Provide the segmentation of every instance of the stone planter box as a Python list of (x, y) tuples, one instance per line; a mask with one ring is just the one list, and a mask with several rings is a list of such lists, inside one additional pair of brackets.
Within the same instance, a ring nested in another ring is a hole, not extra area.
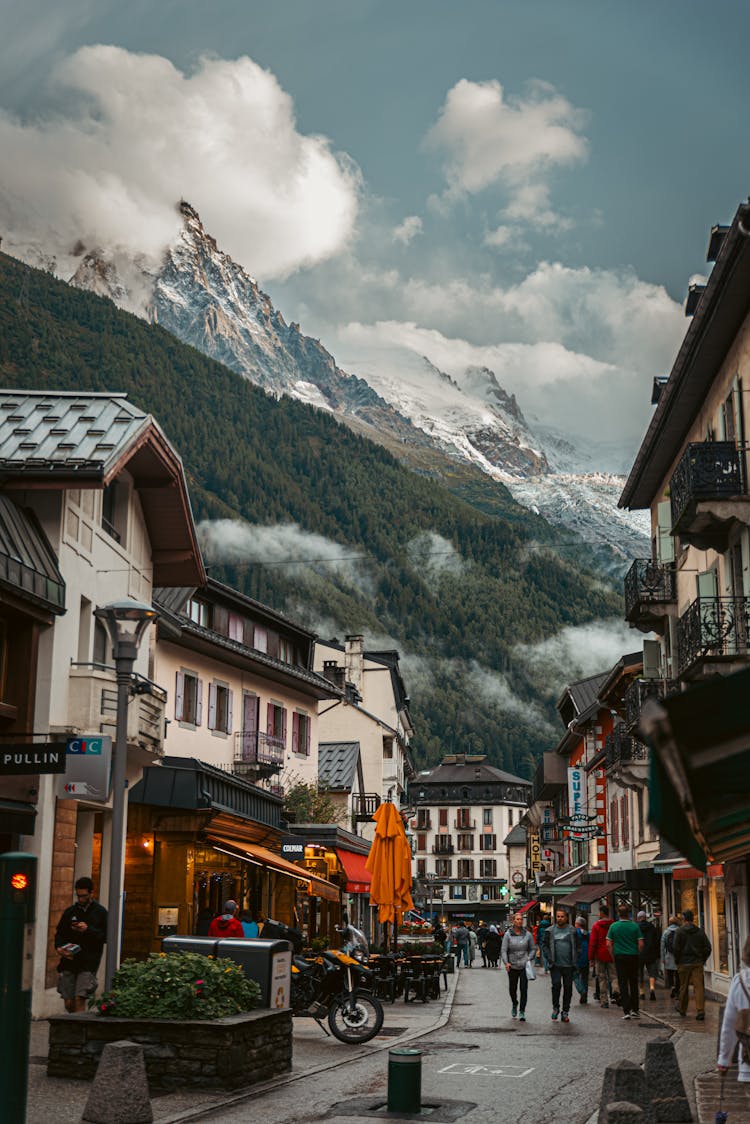
[(235, 1089), (266, 1080), (292, 1068), (292, 1011), (270, 1011), (265, 1009), (216, 1020), (179, 1022), (174, 1020), (113, 1018), (91, 1014), (57, 1016), (49, 1019), (50, 1032), (47, 1072), (48, 1076), (87, 1080), (93, 1079), (104, 1046), (109, 1042), (127, 1040), (140, 1044), (143, 1048), (150, 1091), (171, 1091), (190, 1087), (204, 1089)]

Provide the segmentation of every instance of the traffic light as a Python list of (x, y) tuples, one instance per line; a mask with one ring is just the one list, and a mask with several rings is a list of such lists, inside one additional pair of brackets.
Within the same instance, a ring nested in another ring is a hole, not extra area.
[(0, 1039), (6, 1044), (0, 1054), (0, 1087), (3, 1091), (3, 1121), (9, 1124), (23, 1124), (26, 1118), (26, 1100), (30, 1034), (34, 920), (37, 858), (33, 855), (18, 853), (7, 853), (0, 856), (0, 995), (4, 996), (0, 1014)]

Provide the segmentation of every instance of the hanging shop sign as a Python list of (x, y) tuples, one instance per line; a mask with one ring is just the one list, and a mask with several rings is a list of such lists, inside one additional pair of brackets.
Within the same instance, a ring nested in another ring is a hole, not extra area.
[(570, 839), (582, 839), (586, 836), (577, 833), (575, 817), (584, 815), (585, 787), (585, 774), (583, 768), (576, 766), (568, 767), (568, 804), (571, 822)]
[(112, 737), (93, 734), (69, 739), (66, 744), (66, 760), (65, 771), (58, 781), (58, 796), (62, 799), (84, 799), (99, 803), (106, 803), (109, 797), (111, 777)]
[(541, 867), (541, 847), (539, 833), (532, 833), (529, 839), (530, 849), (531, 871), (539, 871)]
[(66, 747), (64, 742), (52, 743), (0, 743), (0, 775), (33, 775), (63, 773), (66, 765)]

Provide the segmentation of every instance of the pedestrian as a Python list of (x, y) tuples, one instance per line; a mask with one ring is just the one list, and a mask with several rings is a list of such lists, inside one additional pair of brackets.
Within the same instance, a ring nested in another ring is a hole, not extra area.
[(222, 913), (213, 919), (209, 927), (208, 936), (215, 938), (243, 938), (245, 934), (240, 920), (235, 916), (238, 908), (236, 901), (230, 899), (225, 902)]
[(551, 925), (550, 919), (545, 913), (539, 920), (537, 931), (537, 944), (539, 951), (539, 957), (543, 972), (549, 971), (549, 962), (545, 950), (545, 935)]
[(470, 967), (469, 954), (469, 934), (467, 929), (463, 922), (454, 929), (454, 940), (457, 946), (457, 964), (460, 968), (462, 961), (465, 966)]
[(472, 966), (476, 956), (476, 952), (478, 944), (478, 939), (475, 931), (472, 925), (468, 923), (467, 927), (469, 938), (469, 948), (470, 966)]
[(640, 928), (636, 922), (630, 919), (630, 910), (628, 904), (621, 904), (618, 908), (618, 920), (611, 925), (607, 934), (607, 944), (614, 959), (624, 1019), (639, 1018), (639, 985), (638, 981), (639, 957), (645, 943)]
[[(549, 965), (552, 988), (552, 1012), (551, 1017), (554, 1021), (561, 1015), (561, 1021), (565, 1023), (569, 1022), (574, 970), (579, 956), (579, 939), (575, 929), (569, 922), (569, 915), (565, 909), (557, 908), (555, 915), (555, 924), (546, 928), (543, 939), (543, 955)], [(561, 987), (562, 989), (562, 1014), (560, 1006)]]
[(659, 973), (660, 950), (658, 932), (654, 924), (648, 920), (646, 912), (642, 910), (637, 913), (636, 919), (644, 940), (643, 950), (639, 957), (639, 978), (640, 998), (645, 999), (644, 982), (644, 972), (648, 979), (650, 1001), (656, 1001), (655, 987), (656, 979)]
[(479, 951), (482, 958), (482, 963), (485, 968), (488, 966), (488, 961), (486, 951), (486, 941), (489, 930), (485, 921), (480, 919), (477, 932), (477, 939)]
[[(733, 977), (726, 1000), (720, 1035), (717, 1070), (723, 1078), (732, 1062), (738, 1040), (735, 1025), (739, 1011), (750, 1008), (750, 936), (744, 942), (741, 954), (741, 960), (744, 967)], [(744, 1045), (740, 1045), (738, 1082), (750, 1083), (750, 1057)]]
[(592, 927), (589, 937), (589, 960), (594, 972), (599, 991), (599, 999), (601, 1007), (608, 1008), (612, 993), (612, 976), (614, 969), (612, 953), (607, 943), (607, 934), (613, 922), (609, 915), (609, 907), (604, 903), (599, 906), (599, 918)]
[(251, 939), (259, 937), (259, 927), (257, 922), (249, 911), (245, 910), (240, 914), (240, 922), (242, 926), (244, 936)]
[(683, 913), (683, 924), (675, 933), (673, 946), (679, 981), (679, 996), (676, 1010), (682, 1018), (686, 1016), (689, 1003), (689, 988), (693, 985), (696, 1008), (696, 1020), (701, 1021), (705, 1020), (704, 966), (712, 951), (712, 946), (703, 928), (694, 924), (694, 915), (692, 909), (686, 909)]
[(679, 926), (679, 918), (675, 915), (670, 915), (668, 926), (662, 933), (660, 949), (665, 978), (665, 985), (670, 988), (670, 998), (676, 998), (679, 992), (677, 966), (674, 956), (674, 936)]
[(489, 927), (485, 940), (485, 946), (486, 954), (489, 966), (493, 968), (497, 968), (501, 952), (501, 937), (497, 928), (494, 924)]
[(93, 880), (85, 876), (77, 879), (75, 883), (76, 903), (68, 907), (62, 914), (56, 929), (54, 941), (55, 950), (60, 957), (58, 965), (58, 989), (68, 1013), (83, 1013), (86, 1008), (87, 999), (95, 993), (97, 986), (96, 973), (100, 963), (107, 932), (107, 910), (93, 897)]
[[(526, 963), (533, 963), (535, 956), (535, 947), (531, 933), (524, 928), (523, 915), (517, 912), (514, 916), (512, 927), (507, 930), (502, 938), (501, 955), (502, 963), (507, 971), (512, 1018), (519, 1016), (521, 1021), (525, 1021), (525, 1014), (528, 992), (528, 978), (526, 972)], [(519, 983), (520, 985), (520, 1012), (518, 1001)]]
[(576, 930), (580, 944), (580, 950), (574, 973), (574, 982), (579, 995), (579, 1003), (586, 1005), (588, 1000), (589, 966), (589, 959), (588, 952), (590, 935), (586, 926), (586, 919), (579, 915), (576, 919)]

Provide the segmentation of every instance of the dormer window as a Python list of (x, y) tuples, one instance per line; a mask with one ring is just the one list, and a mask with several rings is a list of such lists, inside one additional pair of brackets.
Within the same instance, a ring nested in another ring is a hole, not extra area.
[(209, 605), (197, 598), (192, 598), (188, 601), (187, 608), (187, 615), (191, 621), (203, 627), (209, 627)]

